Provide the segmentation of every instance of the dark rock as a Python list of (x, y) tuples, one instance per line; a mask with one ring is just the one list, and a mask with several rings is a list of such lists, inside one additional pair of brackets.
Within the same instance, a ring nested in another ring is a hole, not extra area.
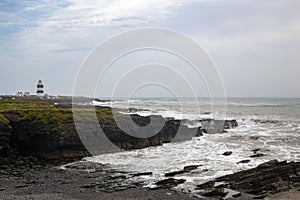
[[(251, 195), (256, 195), (258, 199), (260, 197), (264, 198), (267, 195), (290, 190), (292, 188), (298, 189), (300, 185), (300, 162), (291, 162), (289, 163), (285, 161), (279, 162), (276, 160), (272, 160), (262, 164), (252, 169), (242, 171), (232, 174), (217, 178), (215, 180), (196, 186), (195, 190), (205, 190), (200, 194), (212, 192), (215, 189), (229, 188), (230, 189)], [(225, 184), (221, 184), (215, 184), (221, 182)], [(214, 186), (219, 185), (216, 187)]]
[(188, 165), (190, 166), (185, 166), (183, 170), (187, 172), (189, 172), (196, 169), (200, 166), (202, 165)]
[(91, 188), (96, 187), (102, 184), (98, 183), (92, 183), (90, 184), (81, 186), (81, 188)]
[(204, 133), (208, 133), (206, 129), (201, 129), (201, 132)]
[(225, 152), (221, 155), (228, 156), (232, 154), (232, 151), (227, 151)]
[(140, 173), (132, 174), (133, 177), (140, 176), (151, 175), (154, 173), (150, 172), (144, 172)]
[(39, 183), (43, 183), (41, 182), (39, 182), (35, 180), (32, 180), (28, 181), (23, 182), (27, 185), (34, 185)]
[(6, 142), (0, 141), (0, 156), (5, 156), (6, 158), (7, 153), (10, 152), (11, 148), (9, 144)]
[(269, 195), (261, 195), (259, 196), (253, 197), (253, 199), (264, 199)]
[(200, 165), (191, 165), (189, 166), (185, 166), (183, 170), (171, 172), (165, 174), (166, 177), (176, 176), (177, 175), (187, 173), (198, 168)]
[(262, 149), (258, 148), (251, 151), (255, 152), (253, 153), (255, 154)]
[(10, 140), (10, 138), (6, 136), (0, 136), (0, 141), (3, 142), (7, 143), (8, 144)]
[(8, 164), (7, 158), (1, 157), (0, 158), (0, 169), (4, 167), (4, 166)]
[(241, 196), (242, 195), (239, 191), (238, 193), (232, 195), (232, 197), (236, 198)]
[[(3, 112), (3, 123), (0, 124), (0, 157), (9, 157), (13, 160), (12, 156), (30, 156), (53, 163), (68, 162), (80, 159), (87, 156), (110, 152), (110, 149), (99, 144), (98, 140), (89, 140), (89, 152), (84, 146), (80, 137), (93, 138), (99, 133), (96, 127), (89, 123), (89, 118), (83, 120), (81, 129), (85, 131), (84, 135), (79, 137), (74, 123), (73, 116), (70, 110), (72, 106), (69, 101), (57, 103), (55, 110), (28, 110), (24, 111), (12, 110)], [(105, 117), (99, 117), (98, 121), (106, 136), (111, 142), (122, 150), (129, 150), (161, 145), (165, 143), (183, 141), (191, 139), (196, 136), (200, 136), (204, 133), (221, 133), (228, 128), (235, 127), (238, 123), (234, 120), (201, 120), (203, 127), (190, 128), (183, 124), (189, 120), (164, 119), (160, 116), (151, 116), (151, 119), (155, 119), (164, 122), (162, 130), (154, 124), (151, 130), (157, 130), (157, 134), (150, 137), (135, 137), (128, 134), (119, 128), (114, 117), (111, 117), (112, 113), (111, 108), (101, 107), (96, 107), (97, 111), (105, 113)], [(145, 117), (133, 114), (130, 120), (134, 121), (139, 126), (147, 128), (151, 120), (149, 116)], [(33, 166), (32, 162), (28, 160), (16, 161), (17, 166)], [(129, 130), (133, 130), (134, 127), (130, 127), (130, 123), (127, 123), (128, 118), (125, 118), (122, 114), (118, 114), (119, 119), (129, 126)], [(146, 129), (138, 133), (147, 135), (149, 131)], [(91, 106), (81, 106), (77, 105), (78, 109), (83, 108), (91, 108)], [(41, 102), (42, 105), (50, 102)], [(118, 150), (117, 147), (114, 151)]]
[(195, 137), (198, 137), (203, 136), (203, 129), (200, 128), (202, 127), (198, 127), (197, 133), (196, 133)]
[(262, 153), (258, 153), (253, 155), (249, 156), (252, 158), (262, 157), (266, 155)]
[(128, 108), (128, 112), (134, 113), (133, 112), (145, 111), (149, 111), (149, 109), (140, 109), (132, 108)]
[(204, 133), (210, 134), (223, 133), (224, 131), (224, 121), (220, 120), (214, 120), (208, 119), (206, 120), (201, 120), (201, 128), (202, 128)]
[(205, 133), (211, 134), (222, 133), (226, 132), (226, 128), (227, 129), (233, 128), (238, 126), (238, 122), (235, 120), (218, 120), (206, 119), (204, 120), (200, 120), (201, 124), (202, 124), (201, 129), (202, 127), (202, 132)]
[[(11, 153), (11, 147), (9, 143), (10, 143), (12, 129), (10, 125), (1, 121), (0, 122), (0, 157), (7, 157), (7, 155), (10, 151)], [(2, 119), (8, 120), (5, 117), (0, 114), (0, 119)]]
[(120, 179), (126, 179), (126, 176), (124, 175), (119, 175), (117, 176), (112, 176), (107, 179), (113, 180)]
[(270, 120), (256, 119), (251, 120), (256, 123), (260, 123), (264, 124), (268, 123), (266, 124), (276, 124), (280, 122), (276, 120)]
[(207, 197), (225, 197), (228, 193), (229, 192), (225, 192), (223, 188), (217, 188), (219, 189), (214, 189), (211, 191), (200, 195)]
[(263, 168), (271, 167), (272, 166), (278, 164), (278, 160), (274, 159), (275, 160), (271, 160), (267, 162), (261, 164), (257, 166), (258, 169)]
[(169, 178), (170, 179), (165, 179), (157, 182), (154, 184), (158, 186), (157, 187), (153, 189), (166, 189), (175, 187), (180, 184), (184, 183), (187, 180), (183, 179), (179, 179)]
[(165, 177), (170, 177), (175, 176), (180, 174), (184, 174), (186, 172), (183, 170), (179, 170), (181, 171), (177, 171), (165, 173)]
[(224, 129), (228, 129), (233, 128), (238, 126), (238, 122), (235, 120), (225, 120), (224, 123)]
[(197, 184), (195, 189), (198, 190), (209, 189), (214, 187), (215, 183), (214, 181), (210, 181), (205, 183), (198, 185)]
[(240, 161), (236, 164), (240, 164), (243, 163), (241, 164), (247, 163), (251, 162), (249, 161), (251, 160), (242, 160)]
[(14, 187), (18, 189), (20, 188), (23, 188), (31, 186), (29, 184), (25, 184), (23, 185), (18, 185)]
[(260, 139), (259, 138), (259, 136), (250, 136), (249, 139), (256, 140)]

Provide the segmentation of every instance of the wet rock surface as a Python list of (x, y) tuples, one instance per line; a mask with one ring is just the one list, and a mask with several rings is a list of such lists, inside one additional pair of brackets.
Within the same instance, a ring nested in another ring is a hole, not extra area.
[(187, 181), (184, 179), (179, 179), (169, 178), (167, 179), (166, 179), (159, 181), (154, 184), (157, 186), (151, 189), (168, 189), (176, 187), (176, 186), (185, 182)]
[(266, 155), (262, 153), (256, 153), (256, 154), (249, 156), (252, 158), (262, 157)]
[[(32, 107), (31, 102), (12, 102), (24, 109), (1, 109), (0, 128), (0, 199), (43, 199), (72, 199), (77, 198), (81, 199), (93, 198), (100, 194), (103, 199), (117, 199), (119, 193), (119, 199), (126, 199), (122, 194), (127, 194), (129, 199), (149, 199), (149, 196), (157, 194), (156, 199), (190, 199), (190, 195), (177, 193), (169, 190), (185, 182), (185, 179), (169, 178), (156, 182), (156, 190), (149, 193), (149, 189), (144, 189), (141, 176), (151, 176), (153, 172), (132, 173), (122, 172), (113, 170), (104, 165), (86, 162), (72, 163), (65, 165), (63, 170), (53, 166), (58, 166), (90, 155), (81, 140), (75, 128), (70, 104), (66, 102), (57, 106), (44, 102), (39, 102)], [(184, 141), (205, 134), (223, 133), (227, 129), (237, 126), (236, 120), (200, 120), (201, 126), (190, 128), (186, 125), (192, 121), (187, 120), (165, 119), (160, 116), (152, 116), (164, 122), (163, 128), (155, 135), (145, 138), (138, 138), (127, 134), (118, 127), (115, 120), (111, 116), (111, 109), (104, 107), (96, 107), (99, 116), (98, 120), (107, 137), (113, 144), (124, 150), (131, 150), (160, 145), (164, 143)], [(145, 127), (151, 122), (150, 118), (132, 114), (130, 117), (138, 126)], [(92, 136), (96, 130), (87, 120), (83, 127), (86, 131), (86, 137)], [(191, 165), (172, 175), (191, 172), (199, 166)], [(91, 109), (90, 105), (76, 108)], [(139, 193), (134, 197), (130, 191)], [(127, 122), (121, 113), (119, 117)], [(117, 194), (109, 197), (108, 193)]]
[(227, 156), (232, 155), (233, 152), (231, 151), (227, 151), (222, 154), (223, 156)]
[[(230, 198), (239, 199), (262, 199), (286, 191), (295, 191), (300, 190), (300, 163), (272, 160), (262, 164), (252, 169), (242, 171), (229, 175), (227, 175), (197, 186), (195, 194), (178, 194), (174, 191), (168, 189), (173, 189), (181, 184), (185, 183), (186, 179), (171, 177), (162, 180), (154, 182), (155, 187), (151, 188), (143, 188), (146, 180), (140, 177), (145, 176), (152, 177), (152, 172), (146, 172), (132, 173), (112, 169), (108, 166), (102, 164), (85, 161), (84, 160), (66, 164), (61, 167), (55, 167), (47, 163), (43, 163), (33, 158), (26, 158), (18, 157), (15, 163), (20, 163), (16, 166), (9, 166), (5, 169), (0, 169), (0, 199), (24, 199), (26, 195), (30, 195), (30, 199), (39, 199), (41, 194), (45, 195), (46, 199), (51, 198), (47, 195), (66, 194), (68, 195), (58, 198), (65, 199), (74, 199), (77, 194), (83, 195), (78, 199), (85, 199), (89, 197), (100, 199), (114, 199), (115, 195), (121, 195), (119, 199), (148, 199), (149, 195), (154, 195), (150, 192), (157, 192), (155, 199), (192, 199), (190, 195), (208, 199), (226, 199)], [(199, 167), (199, 165), (187, 165), (180, 172), (187, 173), (191, 173)], [(121, 198), (123, 194), (128, 195)], [(133, 193), (137, 196), (132, 197)], [(29, 164), (27, 160), (31, 160)], [(147, 192), (148, 196), (144, 196)]]
[[(192, 197), (188, 194), (181, 194), (169, 189), (158, 189), (154, 191), (142, 187), (142, 182), (138, 177), (125, 172), (115, 171), (104, 165), (87, 162), (75, 162), (63, 166), (63, 168), (50, 166), (48, 165), (36, 170), (28, 168), (26, 170), (14, 168), (6, 173), (0, 173), (0, 199), (106, 199), (110, 200), (115, 199), (171, 199), (197, 199)], [(172, 185), (176, 183), (168, 183)]]
[(187, 173), (198, 168), (198, 167), (202, 165), (191, 165), (189, 166), (185, 166), (183, 170), (176, 171), (167, 173), (166, 172), (165, 177), (170, 177), (182, 174)]
[(252, 160), (246, 159), (244, 160), (240, 160), (242, 161), (237, 162), (237, 164), (243, 164), (248, 163)]
[(271, 160), (271, 161), (264, 163), (260, 165), (255, 168), (238, 172), (233, 174), (224, 176), (200, 185), (197, 185), (196, 190), (200, 190), (199, 194), (204, 196), (217, 197), (223, 197), (227, 195), (225, 190), (229, 189), (240, 192), (246, 197), (258, 199), (262, 199), (270, 195), (286, 191), (293, 190), (300, 190), (300, 162), (287, 162), (285, 161), (279, 162), (276, 160)]

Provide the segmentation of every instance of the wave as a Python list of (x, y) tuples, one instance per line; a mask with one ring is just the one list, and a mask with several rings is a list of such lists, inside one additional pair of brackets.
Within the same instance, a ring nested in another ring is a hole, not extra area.
[(268, 104), (264, 103), (227, 103), (227, 106), (243, 107), (285, 107), (290, 105), (284, 104), (278, 104), (266, 103)]

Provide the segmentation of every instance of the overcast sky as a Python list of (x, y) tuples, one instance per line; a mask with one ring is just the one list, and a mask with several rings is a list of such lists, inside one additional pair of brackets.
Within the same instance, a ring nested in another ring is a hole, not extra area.
[(89, 0), (28, 0), (20, 1), (0, 0), (0, 94), (14, 94), (18, 91), (27, 91), (34, 93), (38, 79), (42, 79), (45, 84), (46, 92), (50, 94), (72, 95), (73, 85), (78, 69), (91, 50), (111, 36), (123, 31), (146, 27), (158, 27), (171, 29), (185, 34), (203, 46), (217, 66), (224, 81), (227, 96), (250, 97), (300, 97), (300, 0), (153, 0), (103, 0), (99, 1)]

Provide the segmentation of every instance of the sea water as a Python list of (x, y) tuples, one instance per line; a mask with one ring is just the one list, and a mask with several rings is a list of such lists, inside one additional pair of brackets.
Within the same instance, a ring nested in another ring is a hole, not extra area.
[[(238, 127), (231, 129), (226, 133), (218, 134), (207, 134), (184, 142), (163, 144), (162, 146), (152, 147), (137, 150), (114, 153), (85, 158), (86, 160), (106, 164), (115, 169), (130, 172), (153, 172), (153, 176), (144, 176), (145, 185), (151, 188), (155, 181), (164, 179), (164, 173), (180, 170), (185, 166), (192, 165), (201, 165), (197, 169), (189, 173), (176, 176), (176, 178), (185, 178), (187, 181), (176, 189), (193, 190), (194, 186), (220, 176), (255, 167), (262, 163), (273, 159), (293, 161), (300, 161), (300, 99), (294, 98), (232, 98), (226, 99), (226, 105), (225, 110), (223, 100), (211, 106), (211, 99), (197, 99), (199, 100), (186, 99), (180, 102), (181, 108), (176, 99), (161, 99), (144, 99), (122, 100), (100, 104), (120, 108), (135, 108), (131, 113), (139, 114), (145, 116), (153, 114), (165, 117), (172, 117), (178, 119), (201, 119), (205, 118), (222, 119), (235, 119), (240, 123)], [(254, 158), (250, 157), (255, 149), (261, 149), (257, 152), (265, 154), (265, 156)], [(232, 151), (231, 155), (227, 156), (221, 155), (226, 151)], [(237, 163), (242, 160), (251, 160), (247, 163)], [(192, 124), (186, 124), (192, 127), (198, 125)]]

